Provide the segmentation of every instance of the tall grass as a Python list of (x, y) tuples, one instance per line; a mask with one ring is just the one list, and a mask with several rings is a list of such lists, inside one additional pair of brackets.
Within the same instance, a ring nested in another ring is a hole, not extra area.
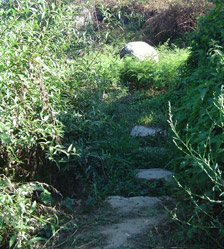
[[(182, 173), (178, 181), (184, 195), (190, 202), (191, 212), (182, 216), (182, 220), (188, 227), (190, 238), (197, 238), (200, 244), (207, 243), (211, 246), (214, 242), (218, 248), (222, 248), (224, 239), (223, 234), (224, 230), (223, 223), (224, 219), (223, 212), (223, 159), (223, 101), (224, 97), (223, 92), (223, 65), (224, 60), (223, 53), (223, 43), (224, 39), (222, 31), (223, 25), (222, 19), (224, 12), (224, 6), (222, 1), (213, 1), (216, 5), (209, 15), (201, 19), (199, 23), (199, 30), (193, 35), (192, 48), (192, 53), (188, 64), (187, 77), (183, 78), (182, 98), (178, 103), (179, 106), (175, 116), (176, 122), (171, 114), (170, 119), (171, 127), (174, 133), (174, 141), (178, 147), (184, 154), (181, 164), (176, 168)], [(208, 25), (212, 19), (212, 27)], [(206, 237), (201, 237), (201, 234), (206, 234)]]
[(58, 171), (55, 161), (77, 154), (72, 145), (62, 145), (64, 127), (58, 116), (66, 110), (66, 97), (70, 90), (69, 80), (72, 74), (72, 65), (67, 63), (68, 53), (71, 47), (77, 47), (81, 40), (79, 33), (75, 28), (75, 17), (77, 13), (73, 7), (66, 4), (42, 1), (24, 1), (15, 2), (2, 2), (0, 10), (1, 23), (0, 28), (1, 32), (0, 47), (0, 118), (0, 157), (1, 165), (0, 172), (10, 178), (1, 177), (0, 202), (1, 215), (0, 220), (0, 244), (2, 248), (33, 248), (37, 242), (47, 238), (40, 232), (49, 226), (52, 233), (51, 226), (57, 223), (40, 208), (37, 201), (47, 204), (44, 200), (38, 197), (36, 202), (34, 197), (37, 192), (43, 197), (47, 190), (38, 190), (31, 184), (18, 184), (10, 181), (23, 181), (39, 179), (50, 182), (51, 176)]
[(185, 64), (187, 60), (190, 52), (186, 49), (170, 48), (165, 44), (158, 48), (159, 52), (159, 62), (157, 63), (150, 61), (140, 62), (131, 58), (126, 58), (121, 68), (120, 73), (121, 81), (126, 84), (133, 89), (150, 89), (150, 87), (161, 89), (165, 88), (170, 89), (178, 84), (181, 73), (181, 69)]

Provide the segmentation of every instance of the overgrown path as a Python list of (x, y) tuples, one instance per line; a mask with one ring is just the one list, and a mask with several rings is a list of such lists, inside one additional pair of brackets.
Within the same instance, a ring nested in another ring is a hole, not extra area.
[[(128, 248), (132, 249), (149, 248), (149, 236), (152, 229), (156, 229), (162, 223), (167, 222), (169, 218), (166, 207), (172, 203), (172, 199), (165, 196), (161, 197), (139, 196), (128, 197), (116, 196), (110, 196), (104, 203), (103, 207), (99, 208), (94, 214), (91, 214), (93, 225), (89, 227), (79, 238), (80, 242), (82, 241), (89, 240), (86, 244), (81, 246), (80, 248), (92, 248), (117, 249)], [(165, 181), (166, 177), (164, 176), (170, 176), (170, 172), (159, 169), (148, 170), (141, 171), (141, 181), (144, 173), (145, 180), (152, 181)]]
[[(114, 123), (112, 133), (108, 139), (108, 145), (111, 142), (118, 144), (124, 158), (126, 154), (130, 163), (129, 168), (122, 172), (128, 175), (116, 175), (116, 172), (112, 172), (111, 181), (110, 186), (114, 186), (114, 191), (109, 188), (108, 193), (112, 193), (96, 210), (86, 214), (82, 214), (79, 219), (80, 221), (79, 228), (73, 242), (76, 248), (117, 249), (128, 248), (133, 249), (152, 248), (149, 243), (150, 237), (150, 233), (163, 223), (169, 219), (167, 206), (172, 205), (173, 201), (169, 196), (169, 183), (172, 177), (173, 173), (165, 168), (169, 161), (171, 156), (166, 128), (165, 118), (162, 108), (158, 109), (158, 101), (162, 101), (160, 97), (154, 95), (150, 97), (148, 92), (140, 93), (130, 94), (122, 98), (107, 109), (113, 116)], [(116, 185), (121, 186), (127, 184), (122, 190), (122, 187), (116, 189)], [(121, 168), (116, 171), (123, 171)], [(124, 140), (126, 147), (124, 148)], [(120, 167), (123, 166), (121, 162)]]

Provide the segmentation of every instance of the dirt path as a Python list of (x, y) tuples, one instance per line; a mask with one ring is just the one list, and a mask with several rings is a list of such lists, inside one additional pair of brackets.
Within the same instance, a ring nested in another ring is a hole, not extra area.
[(107, 249), (136, 248), (143, 248), (142, 242), (139, 245), (139, 238), (143, 238), (151, 229), (157, 226), (167, 218), (167, 214), (164, 208), (164, 205), (167, 200), (163, 199), (164, 198), (138, 196), (134, 197), (126, 198), (118, 196), (114, 196), (107, 199), (108, 207), (111, 211), (111, 214), (117, 217), (119, 217), (117, 221), (113, 223), (108, 225), (104, 225), (99, 228), (99, 233), (105, 236), (104, 243), (99, 248)]
[[(168, 213), (166, 209), (166, 205), (172, 202), (171, 198), (167, 197), (135, 196), (126, 198), (121, 196), (111, 196), (106, 199), (103, 206), (91, 214), (90, 225), (82, 234), (79, 239), (81, 241), (87, 241), (87, 243), (77, 248), (88, 249), (143, 249), (149, 248), (146, 242), (147, 237), (151, 230), (156, 228), (169, 219)], [(150, 169), (140, 169), (136, 170), (136, 178), (140, 184), (142, 181), (149, 182), (162, 182), (159, 185), (162, 189), (166, 182), (169, 182), (173, 175), (173, 173), (162, 168), (152, 168)], [(150, 136), (155, 136), (158, 131), (161, 131), (157, 128), (149, 128), (149, 132), (147, 131), (147, 127), (143, 127), (144, 132), (141, 132), (142, 127), (137, 127), (133, 128), (138, 131), (134, 135), (142, 137), (152, 135)], [(86, 217), (88, 221), (90, 217)], [(133, 130), (131, 134), (133, 136)]]

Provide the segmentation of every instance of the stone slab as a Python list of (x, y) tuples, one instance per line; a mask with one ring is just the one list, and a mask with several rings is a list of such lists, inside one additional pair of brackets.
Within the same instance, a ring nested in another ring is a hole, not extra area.
[(134, 219), (130, 218), (120, 222), (120, 223), (111, 225), (103, 228), (101, 233), (105, 236), (107, 237), (107, 244), (102, 247), (102, 248), (107, 249), (111, 249), (128, 248), (137, 249), (129, 243), (131, 239), (137, 235), (147, 232), (147, 230), (154, 226), (159, 224), (162, 220), (164, 218), (164, 214), (160, 216), (149, 218), (136, 218)]
[(163, 180), (167, 181), (171, 180), (174, 175), (174, 173), (170, 171), (164, 169), (158, 168), (152, 168), (150, 169), (140, 169), (137, 171), (136, 178), (138, 179), (150, 181), (155, 180)]
[(131, 136), (136, 137), (141, 137), (154, 136), (158, 134), (164, 132), (159, 128), (148, 127), (142, 126), (136, 126), (132, 129), (131, 134)]
[(116, 196), (111, 196), (113, 197), (109, 197), (106, 201), (114, 210), (115, 208), (117, 212), (122, 215), (127, 215), (131, 213), (140, 215), (139, 214), (143, 213), (144, 210), (150, 210), (157, 205), (161, 204), (161, 200), (159, 198), (155, 197), (140, 196), (132, 197), (124, 198), (126, 197)]

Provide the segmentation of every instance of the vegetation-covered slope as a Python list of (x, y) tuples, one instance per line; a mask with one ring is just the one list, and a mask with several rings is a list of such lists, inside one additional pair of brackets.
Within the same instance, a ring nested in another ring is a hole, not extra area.
[(182, 96), (177, 109), (177, 125), (175, 125), (171, 119), (171, 126), (175, 134), (175, 141), (182, 151), (186, 155), (176, 167), (182, 172), (182, 178), (181, 185), (188, 199), (192, 201), (191, 207), (194, 211), (189, 213), (188, 225), (192, 224), (191, 230), (193, 236), (202, 230), (206, 234), (206, 238), (214, 236), (219, 246), (223, 244), (223, 166), (224, 159), (223, 155), (223, 97), (223, 75), (224, 71), (223, 62), (223, 44), (224, 40), (223, 31), (224, 25), (223, 21), (224, 7), (222, 1), (215, 1), (217, 6), (205, 17), (200, 19), (198, 31), (193, 34), (192, 51), (187, 67), (186, 77), (183, 85)]

